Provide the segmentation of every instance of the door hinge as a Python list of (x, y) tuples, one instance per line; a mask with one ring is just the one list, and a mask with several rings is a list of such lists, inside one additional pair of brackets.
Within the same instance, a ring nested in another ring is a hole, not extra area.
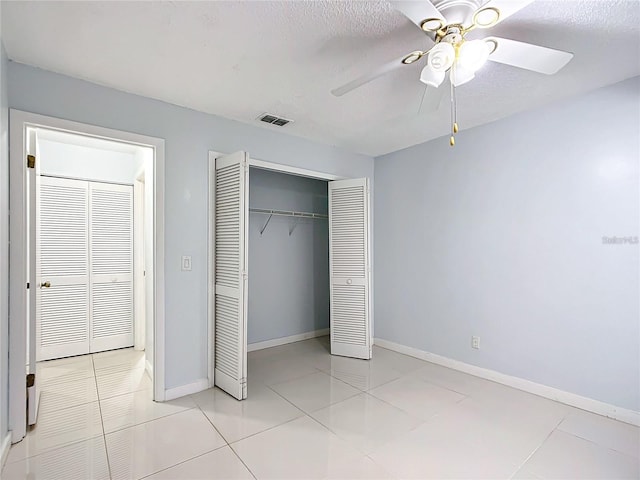
[(26, 287), (28, 290), (30, 288), (30, 284), (31, 283), (27, 282)]
[(34, 155), (27, 155), (27, 167), (30, 168), (35, 168), (36, 158)]

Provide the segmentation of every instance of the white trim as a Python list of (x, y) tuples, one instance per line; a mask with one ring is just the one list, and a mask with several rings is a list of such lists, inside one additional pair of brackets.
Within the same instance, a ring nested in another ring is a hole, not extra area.
[(275, 171), (306, 177), (331, 181), (344, 179), (345, 178), (335, 175), (291, 166), (282, 164), (259, 160), (250, 157), (249, 162), (249, 166), (267, 170)]
[[(151, 363), (147, 360), (145, 358), (145, 370), (150, 378), (153, 379), (153, 367)], [(165, 391), (165, 395), (166, 397), (166, 393)]]
[[(145, 243), (144, 233), (145, 185), (143, 180), (141, 181), (139, 176), (137, 176), (133, 186), (133, 219), (134, 241), (133, 255), (134, 263), (134, 349), (140, 351), (145, 349), (146, 332), (145, 329), (146, 321), (145, 308), (145, 279), (144, 275), (145, 263), (144, 247)], [(141, 177), (144, 178), (144, 172)]]
[(215, 330), (214, 294), (215, 290), (214, 277), (214, 246), (215, 239), (214, 235), (215, 209), (215, 158), (222, 155), (220, 152), (209, 151), (208, 158), (209, 162), (208, 179), (208, 205), (207, 216), (208, 240), (207, 263), (208, 284), (207, 295), (207, 313), (208, 317), (207, 328), (207, 360), (209, 387), (213, 387), (215, 383), (215, 364), (214, 360), (215, 350), (214, 334)]
[(194, 394), (209, 388), (209, 379), (204, 378), (190, 384), (185, 385), (166, 390), (165, 395), (165, 400), (167, 401), (182, 397), (187, 395)]
[(600, 415), (634, 425), (640, 426), (640, 413), (559, 389), (473, 365), (446, 357), (381, 339), (375, 338), (374, 343), (378, 346), (472, 375), (543, 397)]
[(164, 381), (165, 359), (164, 238), (164, 140), (157, 138), (65, 120), (11, 109), (9, 113), (10, 121), (10, 155), (9, 159), (10, 177), (10, 282), (9, 303), (10, 307), (9, 330), (10, 334), (9, 349), (9, 428), (12, 433), (12, 442), (19, 442), (26, 435), (25, 414), (24, 410), (26, 402), (25, 373), (27, 308), (27, 251), (26, 247), (27, 229), (26, 192), (25, 143), (27, 127), (61, 131), (154, 148), (154, 275), (155, 300), (154, 357), (153, 362), (156, 375), (154, 379), (154, 400), (163, 401), (165, 397)]
[(317, 337), (329, 335), (330, 329), (326, 328), (300, 334), (253, 343), (248, 345), (248, 352), (255, 351), (287, 344), (305, 340)]
[(8, 432), (2, 442), (0, 449), (0, 471), (4, 466), (6, 461), (10, 450), (11, 444), (11, 432)]

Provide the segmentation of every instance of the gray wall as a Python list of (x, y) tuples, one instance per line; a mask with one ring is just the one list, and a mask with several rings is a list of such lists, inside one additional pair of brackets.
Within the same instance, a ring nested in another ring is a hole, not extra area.
[[(289, 230), (293, 227), (295, 219), (273, 216), (261, 237), (260, 232), (268, 219), (267, 215), (250, 213), (249, 255), (249, 297), (248, 342), (252, 343), (304, 333), (329, 327), (328, 220), (300, 220), (290, 237)], [(250, 207), (255, 208), (328, 214), (328, 182), (274, 172), (250, 168)]]
[[(463, 117), (455, 148), (450, 148), (446, 137), (375, 159), (375, 271), (376, 336), (381, 338), (529, 380), (633, 410), (640, 411), (639, 245), (603, 245), (602, 236), (638, 236), (639, 232), (640, 81), (639, 77), (567, 101), (465, 131)], [(471, 350), (471, 335), (481, 336), (481, 350)]]
[[(207, 241), (208, 151), (232, 152), (245, 149), (255, 158), (334, 174), (345, 177), (373, 177), (373, 158), (350, 153), (337, 148), (312, 142), (268, 129), (255, 127), (143, 97), (134, 95), (10, 61), (8, 74), (9, 106), (16, 109), (162, 138), (166, 140), (165, 195), (165, 230), (166, 388), (172, 388), (192, 383), (207, 376)], [(181, 255), (192, 255), (192, 272), (181, 272)]]
[(8, 286), (9, 282), (8, 263), (8, 216), (9, 188), (8, 179), (9, 175), (8, 152), (8, 126), (7, 75), (8, 63), (0, 31), (0, 442), (3, 441), (8, 430)]

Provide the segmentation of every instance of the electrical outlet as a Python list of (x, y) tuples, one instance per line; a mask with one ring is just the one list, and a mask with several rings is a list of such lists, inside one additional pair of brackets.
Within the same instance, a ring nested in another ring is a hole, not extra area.
[(481, 348), (480, 347), (480, 337), (476, 336), (472, 336), (472, 348), (477, 349)]

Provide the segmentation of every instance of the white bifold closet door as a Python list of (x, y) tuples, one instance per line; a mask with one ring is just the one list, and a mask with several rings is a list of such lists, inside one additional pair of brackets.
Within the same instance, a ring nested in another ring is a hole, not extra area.
[(88, 207), (88, 183), (84, 181), (45, 177), (41, 177), (36, 213), (36, 361), (44, 360), (88, 353), (90, 348), (89, 323), (89, 296)]
[(131, 185), (121, 185), (89, 182), (90, 278), (90, 352), (96, 352), (130, 346), (134, 344), (133, 303), (133, 189)]
[(329, 182), (329, 244), (330, 278), (330, 340), (331, 354), (364, 359), (370, 359), (372, 354), (372, 340), (370, 294), (370, 268), (369, 221), (370, 199), (368, 179), (363, 178)]
[(38, 361), (131, 346), (133, 342), (133, 195), (131, 186), (117, 185), (41, 176), (37, 211), (36, 268), (36, 360)]
[(247, 290), (248, 244), (248, 187), (249, 177), (248, 156), (246, 152), (239, 152), (216, 158), (213, 187), (214, 214), (213, 231), (214, 251), (214, 293), (213, 304), (215, 329), (214, 334), (214, 384), (239, 400), (247, 398), (247, 324), (248, 302)]

